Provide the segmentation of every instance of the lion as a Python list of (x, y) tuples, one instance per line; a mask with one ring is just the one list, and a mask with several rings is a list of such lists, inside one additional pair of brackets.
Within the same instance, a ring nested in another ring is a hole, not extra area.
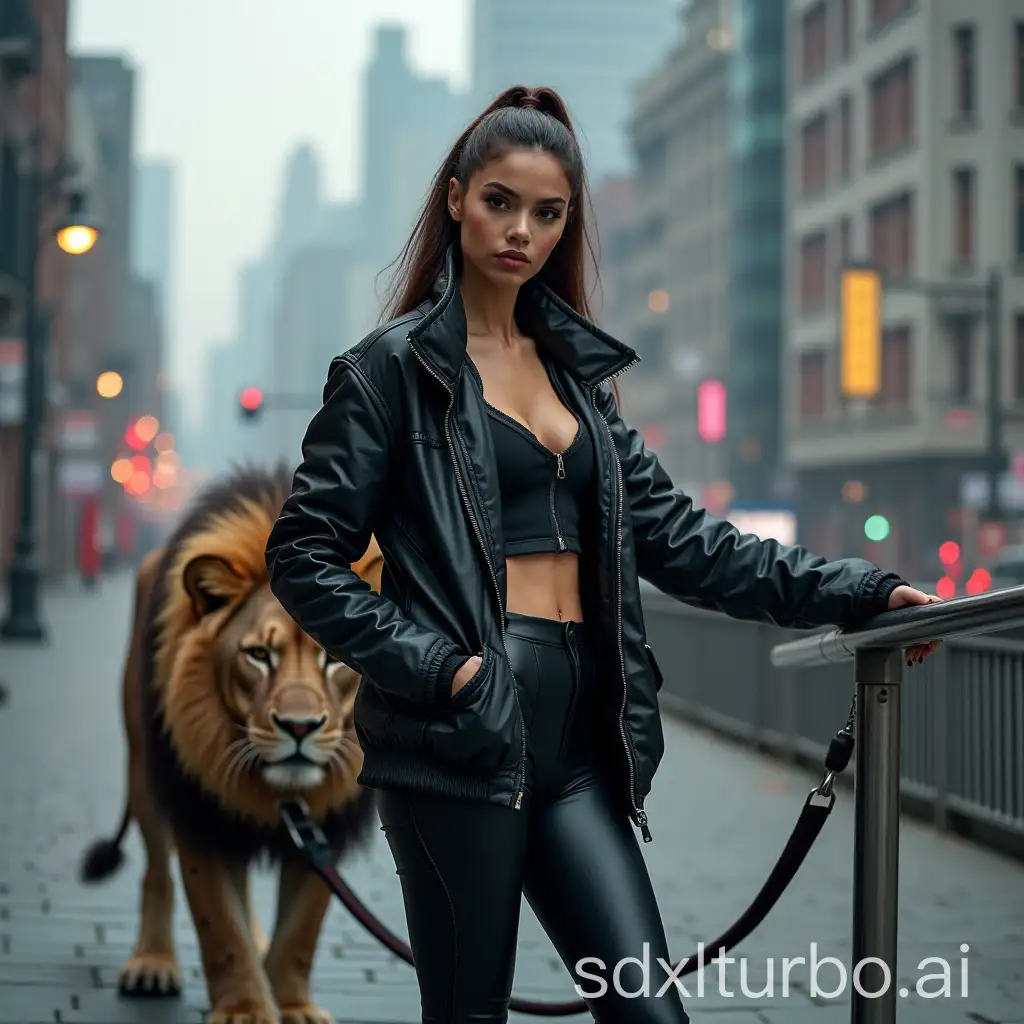
[[(214, 1024), (330, 1024), (331, 1016), (309, 1002), (310, 974), (331, 892), (299, 857), (279, 822), (277, 804), (283, 797), (300, 796), (339, 857), (367, 839), (375, 807), (370, 791), (355, 782), (363, 762), (352, 720), (359, 674), (333, 657), (299, 629), (270, 592), (264, 554), (268, 537), (290, 488), (283, 466), (275, 470), (237, 469), (205, 491), (163, 546), (144, 557), (137, 574), (131, 634), (123, 672), (123, 722), (127, 740), (127, 799), (117, 836), (93, 843), (82, 860), (82, 880), (91, 883), (110, 877), (123, 863), (122, 844), (133, 819), (139, 826), (147, 857), (140, 895), (141, 916), (135, 949), (119, 973), (121, 994), (179, 996), (183, 982), (172, 930), (174, 892), (170, 860), (174, 852), (197, 936)], [(260, 859), (279, 864), (278, 910), (272, 936), (267, 940), (255, 916), (249, 888), (249, 867)], [(354, 570), (379, 593), (383, 558), (374, 539)]]

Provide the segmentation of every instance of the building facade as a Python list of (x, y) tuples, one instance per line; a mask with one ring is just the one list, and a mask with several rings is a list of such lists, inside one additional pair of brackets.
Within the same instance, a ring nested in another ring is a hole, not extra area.
[(69, 72), (67, 50), (67, 0), (6, 0), (0, 9), (0, 575), (7, 573), (21, 504), (21, 429), (24, 418), (23, 383), (26, 370), (28, 311), (27, 297), (29, 232), (38, 233), (35, 267), (37, 335), (45, 357), (44, 426), (38, 440), (43, 472), (36, 474), (35, 533), (38, 557), (44, 566), (59, 571), (62, 516), (57, 486), (55, 450), (58, 421), (66, 398), (66, 379), (69, 359), (67, 299), (69, 259), (57, 246), (50, 228), (63, 211), (64, 194), (42, 190), (34, 218), (31, 211), (29, 177), (38, 172), (51, 177), (67, 154)]
[(728, 356), (725, 378), (728, 398), (727, 473), (735, 502), (780, 505), (791, 504), (792, 495), (780, 463), (782, 337), (784, 320), (786, 221), (786, 32), (787, 0), (734, 0), (731, 19), (730, 104), (731, 223), (729, 294), (727, 306)]
[[(964, 499), (964, 478), (985, 465), (988, 336), (983, 309), (952, 294), (957, 285), (982, 286), (993, 270), (1003, 278), (998, 316), (999, 399), (1009, 418), (1005, 437), (1008, 453), (1024, 450), (1019, 414), (1024, 408), (1024, 102), (1024, 2), (1017, 0), (792, 0), (790, 7), (788, 166), (789, 223), (786, 350), (783, 357), (787, 461), (799, 478), (801, 533), (822, 552), (860, 552), (918, 579), (937, 579), (939, 544), (962, 536), (970, 511)], [(839, 331), (839, 267), (848, 258), (871, 260), (883, 273), (881, 386), (874, 398), (851, 400), (841, 390)], [(863, 524), (873, 515), (888, 521), (888, 535), (868, 541)], [(914, 282), (933, 285), (935, 294), (920, 294)]]
[(636, 163), (632, 200), (632, 223), (616, 243), (624, 264), (619, 292), (626, 337), (640, 355), (643, 362), (620, 380), (626, 406), (643, 411), (632, 415), (676, 482), (710, 505), (718, 503), (727, 466), (722, 440), (703, 441), (698, 433), (698, 393), (703, 380), (724, 380), (728, 351), (728, 323), (726, 313), (730, 259), (729, 54), (717, 42), (725, 31), (720, 0), (694, 0), (686, 13), (682, 36), (661, 65), (636, 89), (629, 127)]

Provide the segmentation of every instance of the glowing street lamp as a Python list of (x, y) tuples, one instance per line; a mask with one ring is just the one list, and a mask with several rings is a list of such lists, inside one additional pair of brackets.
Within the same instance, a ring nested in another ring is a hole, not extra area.
[(65, 252), (72, 255), (81, 255), (89, 251), (95, 243), (99, 234), (99, 228), (97, 220), (85, 211), (84, 194), (78, 190), (70, 194), (67, 214), (56, 230), (57, 245)]
[(103, 398), (108, 399), (116, 397), (122, 391), (124, 382), (120, 374), (114, 371), (107, 371), (100, 374), (96, 382), (96, 389), (98, 394)]

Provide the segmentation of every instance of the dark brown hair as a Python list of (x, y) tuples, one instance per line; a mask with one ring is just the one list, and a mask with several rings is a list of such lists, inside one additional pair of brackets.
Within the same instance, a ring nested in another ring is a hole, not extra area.
[[(583, 156), (566, 105), (558, 93), (549, 87), (528, 88), (519, 84), (503, 91), (459, 136), (434, 177), (417, 222), (396, 262), (400, 263), (382, 312), (382, 322), (408, 313), (427, 298), (436, 277), (443, 267), (447, 249), (459, 241), (460, 228), (448, 210), (448, 186), (453, 176), (465, 189), (474, 171), (515, 148), (541, 149), (559, 160), (572, 190), (565, 227), (561, 239), (537, 275), (556, 295), (587, 319), (593, 318), (586, 292), (588, 254), (596, 282), (597, 266), (586, 213), (590, 208), (590, 197)], [(610, 382), (617, 402), (619, 397), (616, 381)]]
[(453, 176), (465, 189), (473, 172), (514, 148), (540, 149), (554, 156), (563, 167), (572, 192), (563, 236), (538, 275), (554, 292), (582, 315), (591, 316), (586, 294), (585, 248), (593, 256), (584, 209), (590, 202), (583, 157), (566, 107), (558, 93), (547, 87), (532, 89), (519, 85), (504, 90), (460, 135), (435, 175), (416, 224), (399, 257), (399, 267), (381, 317), (385, 320), (408, 313), (426, 298), (451, 244), (458, 243), (460, 228), (448, 211), (448, 185)]

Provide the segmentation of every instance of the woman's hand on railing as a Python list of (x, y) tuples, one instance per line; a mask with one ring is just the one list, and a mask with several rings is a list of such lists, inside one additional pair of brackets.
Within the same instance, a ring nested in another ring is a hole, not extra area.
[[(895, 588), (890, 596), (888, 606), (889, 611), (915, 605), (921, 605), (939, 602), (942, 599), (935, 595), (930, 595), (905, 585), (901, 585)], [(924, 644), (918, 645), (908, 648), (905, 652), (908, 666), (921, 663), (942, 644), (940, 639)]]

